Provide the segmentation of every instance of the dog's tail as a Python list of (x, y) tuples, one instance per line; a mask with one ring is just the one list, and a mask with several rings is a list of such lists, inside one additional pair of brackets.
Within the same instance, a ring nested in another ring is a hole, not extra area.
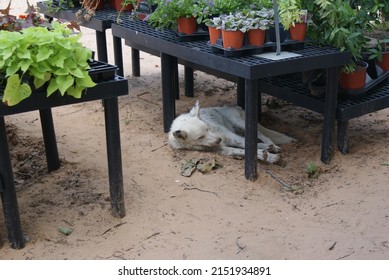
[(260, 130), (265, 136), (269, 138), (277, 145), (285, 144), (293, 142), (296, 142), (297, 140), (284, 134), (272, 130), (259, 125), (260, 129)]

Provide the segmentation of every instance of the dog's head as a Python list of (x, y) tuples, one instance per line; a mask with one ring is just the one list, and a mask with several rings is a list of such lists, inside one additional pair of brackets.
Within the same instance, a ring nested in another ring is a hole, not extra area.
[(173, 148), (178, 149), (201, 150), (205, 150), (214, 148), (219, 146), (222, 139), (210, 131), (207, 124), (200, 119), (200, 108), (198, 100), (195, 105), (189, 113), (181, 115), (174, 120), (171, 127), (169, 134), (169, 143)]

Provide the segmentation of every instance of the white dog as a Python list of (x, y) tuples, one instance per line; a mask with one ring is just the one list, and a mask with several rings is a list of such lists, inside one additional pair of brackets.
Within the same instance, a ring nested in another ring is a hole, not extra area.
[[(218, 107), (204, 108), (200, 109), (198, 100), (190, 112), (179, 116), (173, 121), (168, 137), (168, 141), (171, 147), (175, 149), (180, 149), (206, 151), (217, 152), (224, 155), (243, 158), (245, 143), (244, 135), (245, 127), (244, 111), (239, 107)], [(290, 137), (263, 127), (264, 126), (258, 125), (258, 138), (261, 142), (258, 145), (258, 159), (272, 163), (276, 163), (281, 159), (278, 153), (281, 149), (276, 145), (289, 143), (296, 140)]]

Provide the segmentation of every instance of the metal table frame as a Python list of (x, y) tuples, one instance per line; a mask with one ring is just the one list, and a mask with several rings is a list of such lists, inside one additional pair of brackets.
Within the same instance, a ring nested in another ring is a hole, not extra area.
[(228, 58), (221, 54), (216, 54), (211, 51), (206, 40), (189, 42), (185, 41), (179, 41), (174, 32), (167, 30), (158, 32), (143, 22), (126, 20), (119, 24), (114, 23), (111, 27), (113, 36), (125, 39), (131, 45), (150, 49), (160, 53), (162, 77), (163, 110), (164, 124), (164, 131), (168, 132), (171, 124), (175, 117), (174, 70), (178, 59), (216, 71), (238, 77), (238, 100), (245, 105), (246, 118), (245, 125), (246, 130), (245, 139), (245, 177), (250, 180), (255, 180), (257, 176), (257, 123), (259, 111), (259, 96), (258, 92), (260, 79), (275, 76), (317, 69), (325, 69), (327, 73), (327, 81), (325, 101), (323, 110), (324, 114), (321, 160), (326, 163), (330, 161), (333, 154), (335, 122), (337, 103), (337, 98), (339, 67), (349, 62), (351, 55), (347, 52), (341, 52), (335, 49), (327, 47), (323, 48), (312, 46), (306, 46), (303, 50), (295, 51), (300, 57), (275, 61), (251, 56), (236, 58)]
[(24, 247), (25, 242), (20, 221), (16, 192), (14, 182), (14, 178), (9, 150), (4, 116), (30, 111), (39, 110), (45, 147), (48, 171), (56, 170), (60, 167), (60, 163), (57, 146), (51, 108), (61, 106), (96, 100), (102, 100), (104, 106), (108, 169), (109, 179), (109, 184), (112, 212), (114, 216), (121, 217), (125, 216), (123, 182), (121, 151), (119, 121), (118, 96), (124, 95), (128, 94), (128, 81), (118, 76), (113, 80), (98, 83), (95, 87), (89, 89), (79, 100), (69, 96), (60, 96), (60, 94), (52, 94), (48, 99), (44, 92), (37, 92), (32, 94), (29, 98), (14, 106), (10, 107), (0, 104), (0, 192), (2, 200), (5, 222), (11, 247), (19, 249)]

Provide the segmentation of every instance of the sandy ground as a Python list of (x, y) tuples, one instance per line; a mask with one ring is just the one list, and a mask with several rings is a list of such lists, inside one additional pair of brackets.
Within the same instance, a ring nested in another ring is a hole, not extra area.
[[(38, 112), (25, 113), (5, 118), (8, 126), (22, 226), (28, 241), (25, 248), (20, 250), (11, 249), (7, 241), (3, 215), (0, 215), (0, 233), (4, 243), (0, 251), (0, 259), (389, 259), (389, 168), (384, 163), (389, 161), (388, 109), (364, 116), (350, 121), (350, 135), (351, 151), (347, 156), (336, 151), (332, 162), (326, 166), (320, 162), (322, 116), (288, 104), (275, 108), (264, 105), (262, 119), (265, 126), (295, 137), (299, 142), (283, 146), (282, 155), (285, 166), (258, 163), (259, 177), (254, 183), (244, 179), (244, 161), (201, 152), (173, 151), (167, 144), (162, 125), (160, 59), (141, 52), (141, 77), (131, 77), (130, 49), (124, 46), (125, 73), (129, 82), (129, 95), (119, 99), (126, 216), (121, 219), (111, 217), (108, 187), (103, 108), (100, 101), (53, 109), (54, 119), (62, 167), (58, 171), (47, 173)], [(195, 71), (195, 99), (183, 96), (176, 102), (178, 114), (186, 112), (198, 98), (202, 106), (235, 105), (235, 84)], [(218, 159), (224, 166), (205, 175), (197, 171), (190, 177), (180, 176), (182, 162), (193, 158)], [(88, 47), (95, 49), (94, 32), (85, 28), (83, 40)], [(317, 178), (309, 178), (306, 169), (310, 162), (316, 163), (319, 171)], [(59, 227), (70, 227), (73, 231), (68, 237), (58, 231)], [(263, 104), (271, 98), (264, 95)], [(113, 64), (113, 54), (108, 58)]]

